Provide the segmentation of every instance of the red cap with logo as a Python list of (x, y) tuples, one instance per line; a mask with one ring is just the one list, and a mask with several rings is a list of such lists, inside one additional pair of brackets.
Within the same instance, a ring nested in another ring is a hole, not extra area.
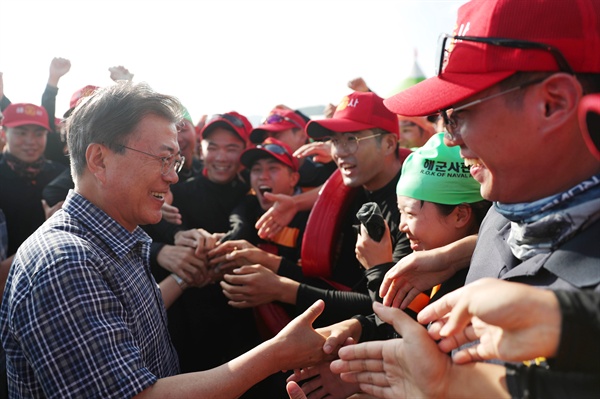
[(247, 168), (250, 169), (257, 160), (268, 157), (272, 157), (283, 164), (289, 167), (294, 171), (298, 171), (298, 160), (291, 155), (292, 151), (288, 145), (274, 138), (268, 137), (263, 143), (253, 148), (248, 149), (243, 152), (240, 159), (241, 163)]
[(253, 143), (258, 144), (263, 142), (267, 136), (267, 132), (279, 132), (290, 129), (305, 129), (307, 122), (302, 117), (292, 110), (279, 107), (275, 107), (264, 120), (261, 125), (251, 131), (250, 139)]
[(207, 137), (216, 127), (223, 127), (229, 130), (233, 130), (246, 144), (248, 147), (250, 133), (252, 129), (252, 125), (246, 117), (234, 111), (233, 111), (222, 114), (216, 114), (211, 116), (206, 122), (200, 133), (202, 138)]
[[(600, 30), (600, 0), (473, 0), (460, 7), (456, 26), (453, 36), (461, 36), (463, 39), (440, 38), (437, 64), (441, 70), (436, 77), (430, 78), (386, 100), (385, 104), (391, 110), (404, 116), (418, 116), (429, 115), (450, 107), (496, 84), (519, 71), (546, 72), (558, 71), (584, 73), (600, 73), (600, 41), (598, 37)], [(488, 39), (486, 43), (476, 39)]]
[(91, 85), (88, 85), (74, 92), (70, 100), (70, 108), (75, 108), (78, 104), (83, 98), (91, 96), (99, 87)]
[(49, 131), (51, 130), (49, 126), (48, 115), (44, 108), (31, 103), (15, 103), (9, 105), (3, 112), (4, 117), (1, 124), (5, 127), (16, 127), (26, 125), (35, 125), (40, 126)]
[(384, 105), (383, 99), (372, 92), (354, 92), (343, 98), (337, 107), (335, 112), (332, 118), (320, 120), (313, 120), (307, 126), (307, 134), (313, 138), (321, 138), (329, 135), (333, 132), (343, 133), (378, 128), (399, 136), (399, 124), (397, 115), (388, 110)]

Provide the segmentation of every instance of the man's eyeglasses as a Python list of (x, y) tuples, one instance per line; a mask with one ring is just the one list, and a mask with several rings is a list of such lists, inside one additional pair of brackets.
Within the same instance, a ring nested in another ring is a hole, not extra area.
[(290, 153), (283, 147), (277, 144), (263, 144), (261, 145), (257, 145), (256, 148), (260, 149), (264, 149), (270, 152), (280, 155), (285, 155), (292, 163), (293, 165), (294, 161)]
[(442, 34), (439, 39), (438, 44), (438, 48), (436, 54), (439, 54), (439, 61), (436, 70), (436, 74), (439, 78), (442, 74), (453, 46), (459, 41), (465, 41), (481, 43), (504, 47), (523, 49), (540, 50), (549, 52), (554, 58), (561, 72), (565, 72), (574, 75), (574, 71), (562, 53), (556, 47), (541, 43), (521, 40), (502, 38), (479, 37), (471, 36), (453, 36), (446, 34)]
[(122, 147), (132, 151), (138, 152), (153, 158), (161, 161), (161, 175), (167, 175), (173, 168), (178, 174), (181, 170), (185, 161), (185, 157), (178, 154), (173, 154), (166, 157), (162, 157), (158, 156), (139, 150), (123, 145), (119, 145)]
[(484, 97), (468, 103), (455, 108), (449, 108), (439, 111), (445, 125), (449, 138), (453, 140), (458, 129), (459, 122), (456, 117), (460, 111), (475, 105), (524, 88), (531, 85), (537, 84), (545, 80), (545, 77), (540, 79), (537, 79), (527, 82), (515, 87)]
[(246, 127), (243, 121), (239, 118), (233, 115), (225, 113), (226, 114), (216, 114), (212, 115), (210, 119), (206, 122), (207, 125), (212, 122), (216, 120), (223, 119), (229, 122), (235, 126), (239, 128), (243, 128), (245, 129)]
[(291, 123), (297, 126), (298, 128), (303, 129), (303, 126), (296, 121), (290, 118), (277, 114), (271, 114), (265, 118), (262, 124), (274, 124), (281, 123), (286, 121)]
[(335, 148), (338, 149), (343, 148), (347, 153), (351, 155), (355, 153), (358, 149), (360, 141), (377, 137), (382, 135), (382, 133), (378, 133), (373, 135), (363, 137), (359, 137), (351, 135), (344, 135), (340, 138), (330, 138), (328, 139)]

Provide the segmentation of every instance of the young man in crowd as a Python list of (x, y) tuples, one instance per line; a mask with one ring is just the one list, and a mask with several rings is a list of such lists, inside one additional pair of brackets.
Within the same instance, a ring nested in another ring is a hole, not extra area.
[[(271, 110), (269, 114), (263, 121), (261, 125), (253, 129), (250, 136), (250, 140), (255, 144), (259, 144), (265, 141), (269, 137), (274, 138), (287, 144), (290, 148), (293, 155), (300, 148), (309, 142), (309, 138), (306, 131), (306, 125), (310, 120), (297, 112), (286, 107), (282, 106), (277, 106)], [(305, 191), (321, 186), (329, 177), (336, 167), (333, 162), (321, 163), (314, 160), (313, 156), (299, 158), (299, 167), (300, 179), (298, 185)]]
[[(173, 204), (180, 214), (182, 224), (176, 225), (161, 221), (159, 225), (151, 226), (159, 243), (153, 245), (151, 259), (153, 275), (159, 280), (171, 274), (181, 278), (183, 286), (195, 282), (203, 287), (188, 287), (175, 305), (168, 310), (169, 330), (180, 361), (181, 371), (186, 372), (210, 369), (242, 353), (258, 343), (260, 339), (255, 332), (253, 315), (249, 309), (241, 310), (230, 307), (218, 284), (212, 284), (208, 275), (208, 257), (197, 248), (198, 228), (210, 233), (221, 233), (229, 231), (229, 215), (251, 188), (241, 174), (243, 167), (239, 159), (248, 144), (248, 139), (252, 126), (245, 116), (233, 111), (214, 115), (207, 121), (202, 131), (203, 170), (200, 175), (172, 186)], [(248, 326), (249, 334), (239, 335), (239, 326)]]
[(8, 106), (3, 112), (4, 116), (0, 133), (6, 140), (6, 145), (0, 165), (0, 208), (5, 213), (8, 233), (8, 255), (12, 257), (23, 241), (37, 229), (46, 219), (42, 203), (42, 191), (46, 185), (64, 170), (66, 166), (47, 160), (44, 156), (47, 135), (50, 128), (48, 124), (48, 115), (44, 108), (33, 104), (23, 103), (16, 103)]

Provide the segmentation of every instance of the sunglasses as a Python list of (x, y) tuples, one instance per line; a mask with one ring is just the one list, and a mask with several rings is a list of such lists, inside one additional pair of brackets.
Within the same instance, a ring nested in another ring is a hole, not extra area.
[(472, 42), (488, 44), (503, 47), (531, 50), (540, 50), (548, 52), (553, 56), (561, 72), (565, 72), (571, 74), (575, 73), (560, 50), (553, 46), (542, 43), (521, 40), (502, 38), (479, 37), (471, 36), (454, 36), (446, 34), (442, 34), (438, 41), (438, 47), (436, 52), (439, 58), (435, 72), (438, 77), (442, 75), (444, 68), (448, 61), (449, 56), (452, 51), (454, 46), (460, 41), (465, 42)]
[(297, 126), (298, 128), (303, 129), (303, 126), (296, 121), (290, 118), (277, 114), (271, 114), (265, 118), (262, 124), (275, 124), (285, 122), (289, 122)]
[(263, 144), (261, 145), (257, 145), (256, 148), (260, 149), (264, 149), (272, 153), (285, 156), (289, 159), (292, 164), (294, 164), (294, 161), (292, 157), (287, 150), (283, 147), (277, 144)]

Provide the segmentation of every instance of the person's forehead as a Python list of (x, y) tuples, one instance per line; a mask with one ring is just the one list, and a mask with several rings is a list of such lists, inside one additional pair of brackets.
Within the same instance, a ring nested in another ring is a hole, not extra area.
[(47, 130), (43, 127), (38, 125), (32, 124), (24, 124), (26, 125), (22, 125), (10, 127), (3, 127), (8, 131), (34, 131), (39, 132), (37, 131), (42, 131), (46, 132)]
[(183, 130), (194, 130), (194, 126), (189, 120), (185, 119), (184, 118), (181, 122), (181, 126)]
[(400, 127), (403, 128), (414, 128), (419, 126), (415, 123), (410, 121), (401, 121), (400, 123)]
[(408, 196), (398, 195), (397, 198), (398, 207), (401, 208), (419, 208), (421, 207), (417, 205), (419, 205), (421, 201)]
[(285, 129), (277, 131), (267, 131), (267, 135), (270, 137), (275, 137), (283, 135), (288, 133), (292, 133), (293, 134), (294, 132), (292, 128), (287, 128), (289, 129)]
[(258, 166), (271, 165), (275, 165), (283, 167), (287, 167), (288, 166), (283, 164), (283, 163), (276, 159), (270, 156), (265, 156), (265, 157), (257, 159), (257, 160), (253, 162), (252, 167)]
[(228, 144), (226, 145), (238, 144), (243, 147), (245, 142), (236, 134), (227, 129), (219, 127), (217, 127), (206, 134), (202, 137), (202, 142), (209, 145), (212, 144), (216, 145), (219, 144)]

